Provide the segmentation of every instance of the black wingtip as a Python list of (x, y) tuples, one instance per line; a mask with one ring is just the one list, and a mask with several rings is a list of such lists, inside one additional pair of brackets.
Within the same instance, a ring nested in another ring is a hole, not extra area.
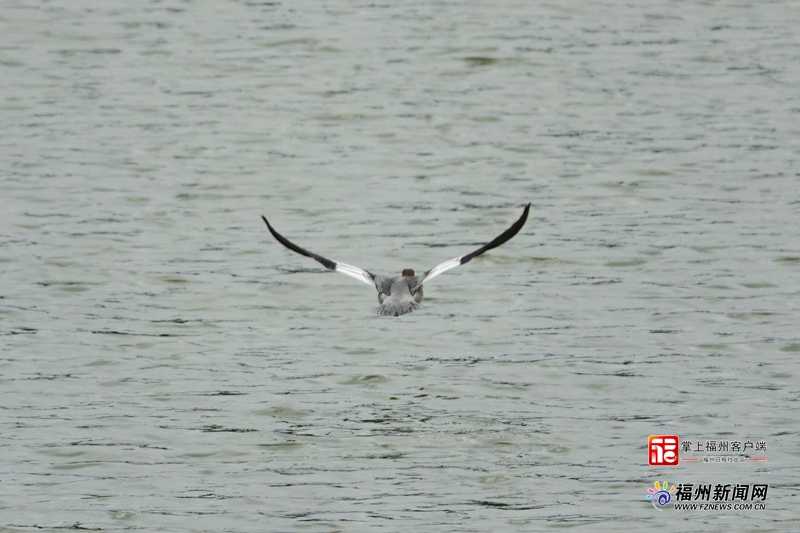
[[(264, 221), (269, 231), (273, 236), (277, 240), (282, 244), (286, 246), (294, 251), (294, 245), (289, 245), (292, 243), (287, 244), (288, 241), (284, 242), (286, 240), (282, 235), (278, 234), (276, 230), (273, 228), (264, 215), (261, 215), (262, 220)], [(302, 254), (305, 255), (307, 254)]]
[(278, 234), (275, 230), (270, 224), (264, 215), (261, 215), (262, 220), (264, 221), (268, 228), (270, 232), (277, 240), (283, 244), (283, 242), (284, 238)]
[(475, 257), (501, 245), (509, 240), (519, 232), (526, 222), (531, 205), (530, 201), (525, 207), (524, 211), (520, 218), (508, 229), (489, 243), (475, 251), (462, 257), (460, 262), (462, 265), (468, 262)]
[(291, 250), (302, 255), (315, 259), (326, 268), (335, 271), (337, 263), (336, 262), (302, 248), (296, 245), (281, 235), (271, 226), (266, 218), (262, 214), (261, 217), (264, 221), (273, 237), (286, 247)]

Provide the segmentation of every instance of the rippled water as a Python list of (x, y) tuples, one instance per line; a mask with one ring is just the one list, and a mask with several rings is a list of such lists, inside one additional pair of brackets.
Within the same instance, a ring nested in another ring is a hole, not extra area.
[[(800, 282), (800, 97), (800, 6), (794, 2), (437, 2), (405, 3), (217, 1), (108, 2), (11, 0), (0, 5), (0, 204), (0, 362), (0, 531), (102, 530), (191, 531), (640, 531), (654, 527), (688, 527), (694, 531), (797, 530)], [(425, 308), (397, 319), (375, 316), (375, 291), (283, 248), (265, 230), (262, 213), (293, 241), (316, 252), (382, 274), (426, 269), (487, 242), (515, 220), (528, 200), (534, 205), (527, 226), (511, 242), (426, 284)], [(767, 510), (759, 512), (657, 512), (643, 496), (654, 481), (769, 483)], [(650, 434), (678, 434), (682, 438), (764, 440), (767, 463), (647, 467), (645, 442)]]

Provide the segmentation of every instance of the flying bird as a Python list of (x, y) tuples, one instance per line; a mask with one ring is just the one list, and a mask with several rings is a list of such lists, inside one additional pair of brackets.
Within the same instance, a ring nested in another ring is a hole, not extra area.
[(352, 277), (377, 289), (380, 306), (373, 310), (380, 315), (397, 316), (408, 313), (420, 308), (423, 297), (423, 283), (451, 269), (464, 264), (487, 251), (502, 245), (516, 235), (526, 222), (531, 204), (528, 203), (519, 219), (509, 228), (489, 243), (470, 253), (439, 264), (422, 275), (415, 275), (414, 269), (404, 269), (398, 277), (386, 277), (374, 274), (360, 268), (326, 258), (299, 247), (277, 232), (262, 214), (262, 217), (272, 235), (283, 245), (296, 253), (315, 259), (326, 268)]

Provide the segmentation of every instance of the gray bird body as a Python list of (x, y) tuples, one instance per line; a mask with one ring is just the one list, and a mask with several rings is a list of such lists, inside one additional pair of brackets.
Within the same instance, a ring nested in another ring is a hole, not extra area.
[(421, 283), (423, 276), (399, 276), (394, 278), (390, 278), (379, 276), (375, 276), (376, 287), (378, 290), (378, 300), (381, 305), (374, 310), (377, 314), (389, 316), (398, 316), (415, 310), (419, 308), (424, 297), (423, 290)]
[(277, 232), (263, 215), (262, 217), (272, 235), (284, 246), (297, 253), (314, 259), (328, 269), (342, 273), (374, 287), (378, 292), (379, 307), (374, 310), (380, 315), (397, 316), (408, 313), (420, 308), (423, 297), (423, 283), (446, 271), (466, 263), (475, 257), (506, 242), (519, 232), (524, 225), (528, 215), (531, 203), (528, 203), (521, 217), (508, 229), (489, 243), (470, 253), (439, 264), (422, 275), (416, 275), (412, 269), (404, 269), (401, 276), (391, 278), (377, 275), (357, 267), (329, 259), (306, 250), (294, 244)]

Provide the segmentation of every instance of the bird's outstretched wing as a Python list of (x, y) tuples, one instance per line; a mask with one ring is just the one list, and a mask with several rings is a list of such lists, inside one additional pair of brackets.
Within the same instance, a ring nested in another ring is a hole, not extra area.
[(473, 252), (442, 263), (427, 271), (422, 279), (416, 287), (411, 291), (412, 293), (425, 282), (442, 273), (466, 263), (475, 257), (480, 255), (487, 251), (502, 245), (513, 237), (519, 232), (526, 222), (531, 204), (528, 203), (522, 215), (513, 225), (500, 235), (490, 242)]
[(363, 282), (373, 287), (377, 288), (374, 280), (376, 276), (366, 271), (354, 266), (328, 259), (322, 256), (315, 254), (300, 247), (294, 244), (280, 234), (274, 229), (262, 214), (262, 217), (272, 235), (284, 246), (297, 253), (314, 259), (323, 265), (325, 268), (339, 272)]

